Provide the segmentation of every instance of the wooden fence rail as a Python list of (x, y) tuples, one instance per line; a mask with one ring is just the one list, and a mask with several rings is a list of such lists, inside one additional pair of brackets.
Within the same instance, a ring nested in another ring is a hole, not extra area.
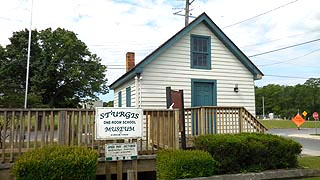
[[(107, 143), (114, 143), (114, 141), (96, 141), (94, 137), (95, 127), (95, 111), (86, 109), (0, 109), (0, 160), (2, 163), (13, 162), (15, 158), (20, 156), (23, 152), (48, 145), (66, 145), (85, 146), (97, 150), (102, 157), (104, 153), (104, 145)], [(196, 108), (189, 108), (185, 109), (185, 119), (186, 135), (187, 141), (191, 142), (192, 138), (197, 135), (217, 133), (217, 134), (228, 133), (251, 132), (265, 132), (266, 128), (247, 111), (241, 107), (198, 107)], [(144, 122), (143, 137), (138, 139), (131, 139), (121, 141), (130, 142), (138, 142), (138, 154), (155, 154), (157, 149), (164, 148), (171, 148), (176, 149), (180, 148), (180, 139), (181, 141), (179, 118), (180, 114), (179, 110), (144, 110)]]
[(249, 112), (245, 108), (241, 107), (218, 107), (210, 106), (206, 107), (185, 108), (185, 127), (186, 137), (189, 147), (194, 136), (202, 135), (207, 134), (232, 134), (244, 132), (254, 132), (265, 133), (268, 129), (262, 124)]
[[(107, 143), (114, 143), (114, 141), (95, 141), (94, 136), (95, 128), (94, 124), (95, 118), (95, 110), (77, 109), (0, 109), (0, 150), (1, 154), (0, 158), (2, 163), (9, 162), (13, 162), (16, 157), (20, 156), (23, 152), (48, 145), (65, 145), (86, 146), (96, 150), (103, 156), (104, 150), (104, 145)], [(179, 147), (178, 143), (177, 118), (178, 111), (168, 110), (144, 110), (144, 128), (143, 137), (139, 139), (124, 140), (127, 142), (133, 141), (138, 142), (138, 154), (155, 154), (157, 149), (162, 148), (177, 148)], [(125, 142), (120, 140), (116, 142)]]

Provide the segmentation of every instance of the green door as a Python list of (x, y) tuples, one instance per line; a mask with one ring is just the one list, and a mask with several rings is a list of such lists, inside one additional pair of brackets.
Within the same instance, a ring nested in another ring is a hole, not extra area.
[(192, 87), (191, 89), (192, 93), (192, 97), (191, 101), (192, 107), (201, 106), (216, 106), (217, 104), (216, 95), (217, 97), (216, 86), (216, 80), (194, 80), (193, 78), (192, 83)]
[(194, 105), (192, 106), (213, 106), (213, 84), (209, 83), (201, 82), (195, 82), (194, 85), (195, 90), (194, 95)]
[[(217, 100), (216, 81), (214, 80), (192, 80), (192, 86), (191, 90), (192, 96), (191, 101), (192, 107), (205, 106), (216, 106), (217, 104)], [(202, 117), (205, 117), (205, 119), (201, 120), (206, 122), (205, 127), (204, 127), (206, 132), (211, 134), (216, 132), (215, 114), (216, 114), (213, 110), (209, 110), (205, 112), (207, 114), (206, 115)], [(198, 135), (199, 127), (199, 111), (194, 111), (192, 117), (192, 134), (194, 135)]]

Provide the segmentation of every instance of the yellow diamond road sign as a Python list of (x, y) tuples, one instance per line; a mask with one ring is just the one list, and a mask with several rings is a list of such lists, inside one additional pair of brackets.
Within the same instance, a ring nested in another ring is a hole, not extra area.
[(304, 117), (305, 115), (306, 117), (307, 113), (305, 110), (302, 114), (303, 114)]

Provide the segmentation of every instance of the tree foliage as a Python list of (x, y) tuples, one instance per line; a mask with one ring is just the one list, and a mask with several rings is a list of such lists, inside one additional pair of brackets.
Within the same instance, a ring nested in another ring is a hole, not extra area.
[(103, 102), (103, 107), (114, 107), (114, 101), (109, 101), (107, 102)]
[(264, 96), (264, 101), (265, 113), (273, 113), (281, 116), (282, 117), (291, 118), (299, 112), (303, 112), (304, 111), (308, 112), (307, 117), (312, 118), (312, 113), (316, 111), (320, 112), (320, 78), (310, 78), (303, 84), (298, 84), (294, 86), (284, 86), (272, 84), (262, 87), (255, 87), (256, 103), (256, 108), (258, 116), (263, 114), (262, 103), (262, 99)]
[[(74, 32), (59, 28), (55, 30), (50, 28), (40, 31), (34, 30), (32, 31), (29, 80), (28, 107), (39, 107), (43, 106), (50, 107), (77, 107), (80, 102), (89, 99), (97, 99), (97, 93), (106, 94), (108, 91), (107, 84), (107, 80), (105, 76), (106, 66), (101, 64), (101, 59), (95, 54), (91, 53), (85, 43), (78, 39)], [(7, 107), (23, 107), (26, 77), (26, 67), (28, 40), (28, 30), (22, 30), (24, 31), (14, 32), (10, 39), (10, 44), (0, 50), (1, 65), (0, 72), (0, 94), (2, 93), (0, 100), (1, 105)]]

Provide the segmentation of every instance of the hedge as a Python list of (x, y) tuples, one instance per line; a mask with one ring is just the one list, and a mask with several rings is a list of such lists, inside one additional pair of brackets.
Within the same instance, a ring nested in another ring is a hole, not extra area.
[(242, 133), (240, 134), (209, 135), (198, 136), (194, 139), (195, 149), (203, 150), (209, 152), (215, 160), (219, 162), (219, 165), (217, 170), (219, 174), (228, 173), (233, 173), (251, 171), (257, 171), (273, 169), (291, 168), (299, 166), (297, 158), (301, 151), (302, 145), (290, 139), (288, 139), (276, 135), (255, 133)]
[(217, 163), (208, 152), (197, 150), (161, 150), (157, 152), (156, 164), (157, 180), (168, 180), (199, 177), (205, 177), (215, 175)]
[(85, 147), (63, 146), (48, 146), (45, 147), (26, 152), (15, 162), (12, 168), (12, 172), (17, 180), (38, 180), (42, 179), (49, 180), (57, 180), (61, 179), (65, 180), (84, 179), (95, 179), (97, 160), (98, 156), (96, 152)]

